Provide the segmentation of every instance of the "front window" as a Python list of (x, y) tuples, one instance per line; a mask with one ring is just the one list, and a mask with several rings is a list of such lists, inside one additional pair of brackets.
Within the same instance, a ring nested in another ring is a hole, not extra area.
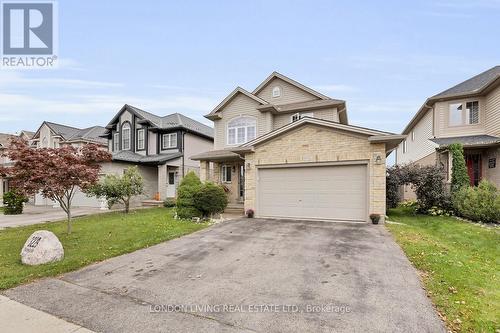
[(453, 103), (449, 105), (449, 126), (473, 125), (479, 123), (479, 101), (471, 101), (469, 102)]
[(231, 166), (227, 165), (223, 165), (222, 168), (221, 172), (222, 174), (222, 182), (227, 183), (231, 183)]
[(230, 121), (228, 124), (227, 133), (227, 145), (243, 144), (256, 138), (256, 122), (255, 118), (251, 117), (240, 117)]
[(137, 132), (137, 149), (140, 150), (144, 150), (145, 148), (145, 130), (143, 129), (139, 129)]
[(130, 150), (130, 125), (129, 123), (125, 123), (122, 127), (122, 149), (125, 150)]
[(177, 134), (175, 133), (171, 133), (169, 134), (163, 134), (162, 139), (162, 149), (167, 149), (176, 148), (177, 146)]
[(119, 151), (119, 133), (115, 133), (113, 139), (113, 151)]

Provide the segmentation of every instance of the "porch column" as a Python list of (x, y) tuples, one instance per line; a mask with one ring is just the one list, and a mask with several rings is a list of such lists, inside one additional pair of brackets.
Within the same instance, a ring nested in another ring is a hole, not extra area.
[(209, 162), (207, 161), (200, 161), (200, 178), (201, 182), (205, 182), (210, 179), (209, 178), (208, 171), (209, 173)]
[(165, 199), (167, 196), (167, 166), (168, 165), (164, 164), (162, 165), (158, 165), (158, 177), (157, 175), (158, 183), (158, 195), (156, 199), (161, 200)]
[(214, 167), (213, 173), (213, 177), (212, 181), (220, 184), (222, 181), (221, 176), (220, 178), (221, 168), (221, 163), (219, 162), (215, 162), (213, 163)]

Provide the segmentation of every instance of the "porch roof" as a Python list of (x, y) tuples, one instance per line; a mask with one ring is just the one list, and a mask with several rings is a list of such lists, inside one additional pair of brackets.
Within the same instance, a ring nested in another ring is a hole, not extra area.
[(171, 160), (181, 157), (184, 154), (180, 153), (158, 154), (145, 156), (140, 154), (135, 153), (131, 151), (121, 151), (116, 153), (113, 153), (112, 158), (115, 161), (120, 161), (136, 163), (143, 164), (163, 164)]
[(223, 149), (221, 150), (215, 150), (209, 151), (192, 156), (189, 158), (193, 160), (206, 161), (222, 161), (239, 160), (243, 158), (238, 154), (228, 149)]
[(439, 145), (439, 148), (445, 148), (450, 145), (454, 143), (461, 143), (465, 148), (470, 147), (485, 147), (500, 144), (500, 138), (498, 137), (487, 135), (476, 135), (474, 136), (463, 136), (459, 137), (439, 138), (429, 139), (433, 142)]

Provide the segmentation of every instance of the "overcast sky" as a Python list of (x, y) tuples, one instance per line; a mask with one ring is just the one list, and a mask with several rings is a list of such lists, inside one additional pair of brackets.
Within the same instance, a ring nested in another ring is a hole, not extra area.
[(124, 103), (128, 103), (160, 115), (179, 112), (209, 124), (203, 117), (237, 86), (252, 90), (274, 70), (278, 71), (333, 98), (346, 99), (350, 123), (399, 133), (425, 99), (459, 82), (500, 63), (500, 0), (469, 1), (458, 0), (414, 1), (156, 1), (95, 0), (75, 1), (59, 1), (59, 69), (31, 71), (10, 71), (0, 68), (0, 131), (13, 133), (23, 129), (36, 130), (44, 119), (78, 127), (106, 124)]

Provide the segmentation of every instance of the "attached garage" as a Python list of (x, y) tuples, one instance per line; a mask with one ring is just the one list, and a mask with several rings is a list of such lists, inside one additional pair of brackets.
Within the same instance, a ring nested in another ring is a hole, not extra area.
[(312, 219), (334, 221), (355, 221), (366, 222), (368, 215), (368, 176), (367, 163), (353, 164), (312, 165), (307, 163), (292, 166), (272, 167), (259, 168), (257, 176), (257, 195), (259, 216), (266, 217)]

